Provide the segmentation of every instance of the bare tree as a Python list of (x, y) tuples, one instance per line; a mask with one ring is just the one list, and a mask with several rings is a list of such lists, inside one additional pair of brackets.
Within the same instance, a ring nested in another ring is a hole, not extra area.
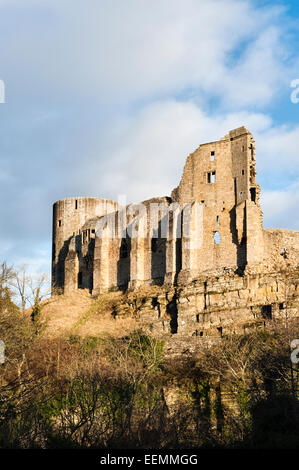
[(33, 306), (39, 304), (43, 299), (47, 298), (50, 294), (49, 280), (49, 276), (45, 273), (33, 274), (29, 274), (27, 265), (23, 265), (15, 271), (12, 276), (10, 284), (11, 285), (16, 296), (20, 299), (21, 309), (23, 314), (28, 305)]
[(51, 289), (49, 280), (49, 276), (45, 273), (39, 273), (28, 278), (28, 287), (29, 295), (28, 300), (31, 306), (47, 298), (51, 293)]
[(16, 295), (20, 298), (21, 306), (21, 310), (23, 314), (24, 312), (26, 307), (27, 297), (26, 289), (27, 283), (27, 267), (28, 266), (24, 265), (23, 266), (18, 269), (18, 270), (14, 272), (14, 274), (12, 278), (11, 285), (14, 290), (15, 294)]
[(0, 293), (4, 291), (4, 289), (9, 289), (9, 284), (12, 279), (14, 276), (14, 272), (13, 267), (9, 267), (6, 263), (7, 262), (2, 262), (2, 264), (0, 266)]

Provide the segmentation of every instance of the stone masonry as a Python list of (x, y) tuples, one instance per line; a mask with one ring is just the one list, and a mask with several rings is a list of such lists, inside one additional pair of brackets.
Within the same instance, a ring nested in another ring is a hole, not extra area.
[[(252, 135), (244, 126), (231, 131), (218, 141), (200, 145), (187, 159), (180, 183), (172, 192), (171, 197), (160, 197), (124, 207), (111, 200), (78, 197), (60, 200), (53, 205), (53, 217), (52, 288), (67, 292), (77, 289), (87, 289), (94, 294), (99, 294), (112, 290), (136, 289), (141, 286), (160, 285), (176, 299), (177, 293), (188, 290), (187, 297), (192, 299), (195, 322), (192, 333), (203, 335), (209, 318), (219, 318), (212, 321), (216, 328), (223, 328), (219, 324), (234, 325), (233, 319), (240, 309), (246, 309), (243, 319), (244, 325), (249, 317), (256, 318), (256, 309), (263, 313), (262, 318), (270, 315), (270, 305), (274, 305), (273, 309), (283, 310), (286, 300), (279, 280), (284, 273), (295, 273), (298, 266), (299, 232), (280, 229), (263, 229), (262, 209), (259, 204), (260, 188), (256, 181), (255, 157), (255, 143)], [(292, 296), (298, 296), (298, 283), (292, 278)], [(185, 316), (186, 306), (180, 304), (181, 313)], [(168, 233), (162, 232), (167, 218)], [(210, 294), (208, 289), (212, 281), (215, 285)], [(215, 314), (219, 309), (223, 312), (220, 317)], [(154, 224), (152, 217), (153, 207), (155, 211)], [(206, 312), (204, 322), (202, 312)]]

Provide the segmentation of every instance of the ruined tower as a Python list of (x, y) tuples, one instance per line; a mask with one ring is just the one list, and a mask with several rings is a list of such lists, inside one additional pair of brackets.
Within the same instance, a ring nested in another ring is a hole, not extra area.
[(110, 212), (117, 210), (118, 204), (112, 201), (104, 199), (88, 197), (77, 197), (64, 199), (56, 202), (53, 207), (53, 235), (52, 258), (52, 287), (64, 290), (71, 290), (79, 288), (88, 288), (91, 292), (93, 289), (93, 265), (95, 238), (95, 226), (98, 219)]
[(255, 158), (255, 146), (253, 136), (244, 126), (232, 131), (219, 141), (203, 144), (187, 158), (182, 178), (180, 184), (172, 193), (172, 200), (177, 200), (181, 204), (198, 202), (203, 204), (203, 242), (199, 248), (191, 250), (185, 249), (183, 243), (183, 267), (189, 275), (188, 271), (200, 272), (222, 267), (236, 266), (241, 273), (248, 264), (260, 263), (263, 256), (263, 244), (262, 213), (259, 203), (260, 188), (256, 181)]

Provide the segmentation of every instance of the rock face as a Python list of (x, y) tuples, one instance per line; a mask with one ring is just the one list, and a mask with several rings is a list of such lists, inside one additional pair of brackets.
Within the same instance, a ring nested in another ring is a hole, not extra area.
[(298, 321), (299, 297), (299, 269), (290, 271), (278, 272), (253, 272), (239, 276), (233, 273), (217, 274), (202, 277), (186, 285), (165, 290), (156, 296), (148, 296), (136, 311), (136, 317), (141, 326), (153, 335), (165, 340), (170, 353), (186, 351), (193, 352), (199, 344), (214, 340), (228, 334), (245, 334), (257, 329), (263, 329), (280, 322), (291, 324)]
[[(53, 210), (53, 238), (52, 287), (67, 292), (82, 288), (99, 295), (112, 289), (135, 289), (144, 285), (163, 285), (165, 299), (157, 298), (157, 313), (162, 319), (164, 308), (172, 320), (170, 331), (178, 336), (186, 331), (194, 337), (204, 337), (207, 331), (213, 331), (221, 336), (226, 329), (239, 331), (248, 328), (251, 322), (264, 321), (285, 311), (286, 303), (293, 299), (290, 308), (296, 310), (298, 253), (299, 249), (299, 232), (277, 229), (263, 229), (262, 212), (259, 204), (260, 188), (256, 181), (255, 158), (255, 146), (252, 134), (244, 126), (230, 132), (217, 142), (203, 144), (187, 158), (182, 178), (178, 187), (172, 191), (171, 197), (154, 198), (145, 202), (124, 207), (113, 201), (94, 198), (71, 198), (55, 202)], [(152, 324), (158, 326), (163, 329), (163, 320)]]

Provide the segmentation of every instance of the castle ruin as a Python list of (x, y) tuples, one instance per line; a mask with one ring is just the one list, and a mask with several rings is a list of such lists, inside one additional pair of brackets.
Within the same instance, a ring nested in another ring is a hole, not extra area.
[[(165, 287), (167, 292), (174, 292), (177, 299), (178, 288), (185, 289), (200, 282), (201, 287), (194, 305), (194, 321), (198, 323), (198, 314), (213, 305), (212, 295), (208, 295), (207, 286), (214, 280), (213, 294), (224, 294), (223, 279), (229, 275), (229, 282), (239, 286), (237, 298), (230, 304), (233, 295), (221, 302), (221, 309), (241, 306), (239, 282), (247, 290), (245, 319), (253, 315), (252, 305), (259, 305), (258, 311), (276, 302), (277, 309), (282, 308), (285, 297), (278, 287), (274, 289), (275, 295), (269, 298), (269, 275), (276, 286), (278, 274), (298, 268), (299, 232), (280, 229), (264, 229), (260, 204), (260, 188), (256, 180), (255, 142), (251, 133), (244, 126), (231, 131), (218, 141), (202, 144), (187, 158), (180, 183), (172, 192), (170, 197), (153, 198), (142, 203), (122, 207), (116, 202), (104, 199), (79, 197), (63, 199), (55, 203), (53, 209), (52, 288), (68, 292), (78, 289), (87, 289), (94, 294), (99, 294), (112, 290), (134, 289), (144, 285), (157, 285)], [(293, 290), (298, 295), (296, 282)], [(219, 310), (217, 301), (213, 309)], [(168, 227), (167, 233), (163, 229), (164, 225)], [(155, 218), (151, 215), (155, 207)]]

